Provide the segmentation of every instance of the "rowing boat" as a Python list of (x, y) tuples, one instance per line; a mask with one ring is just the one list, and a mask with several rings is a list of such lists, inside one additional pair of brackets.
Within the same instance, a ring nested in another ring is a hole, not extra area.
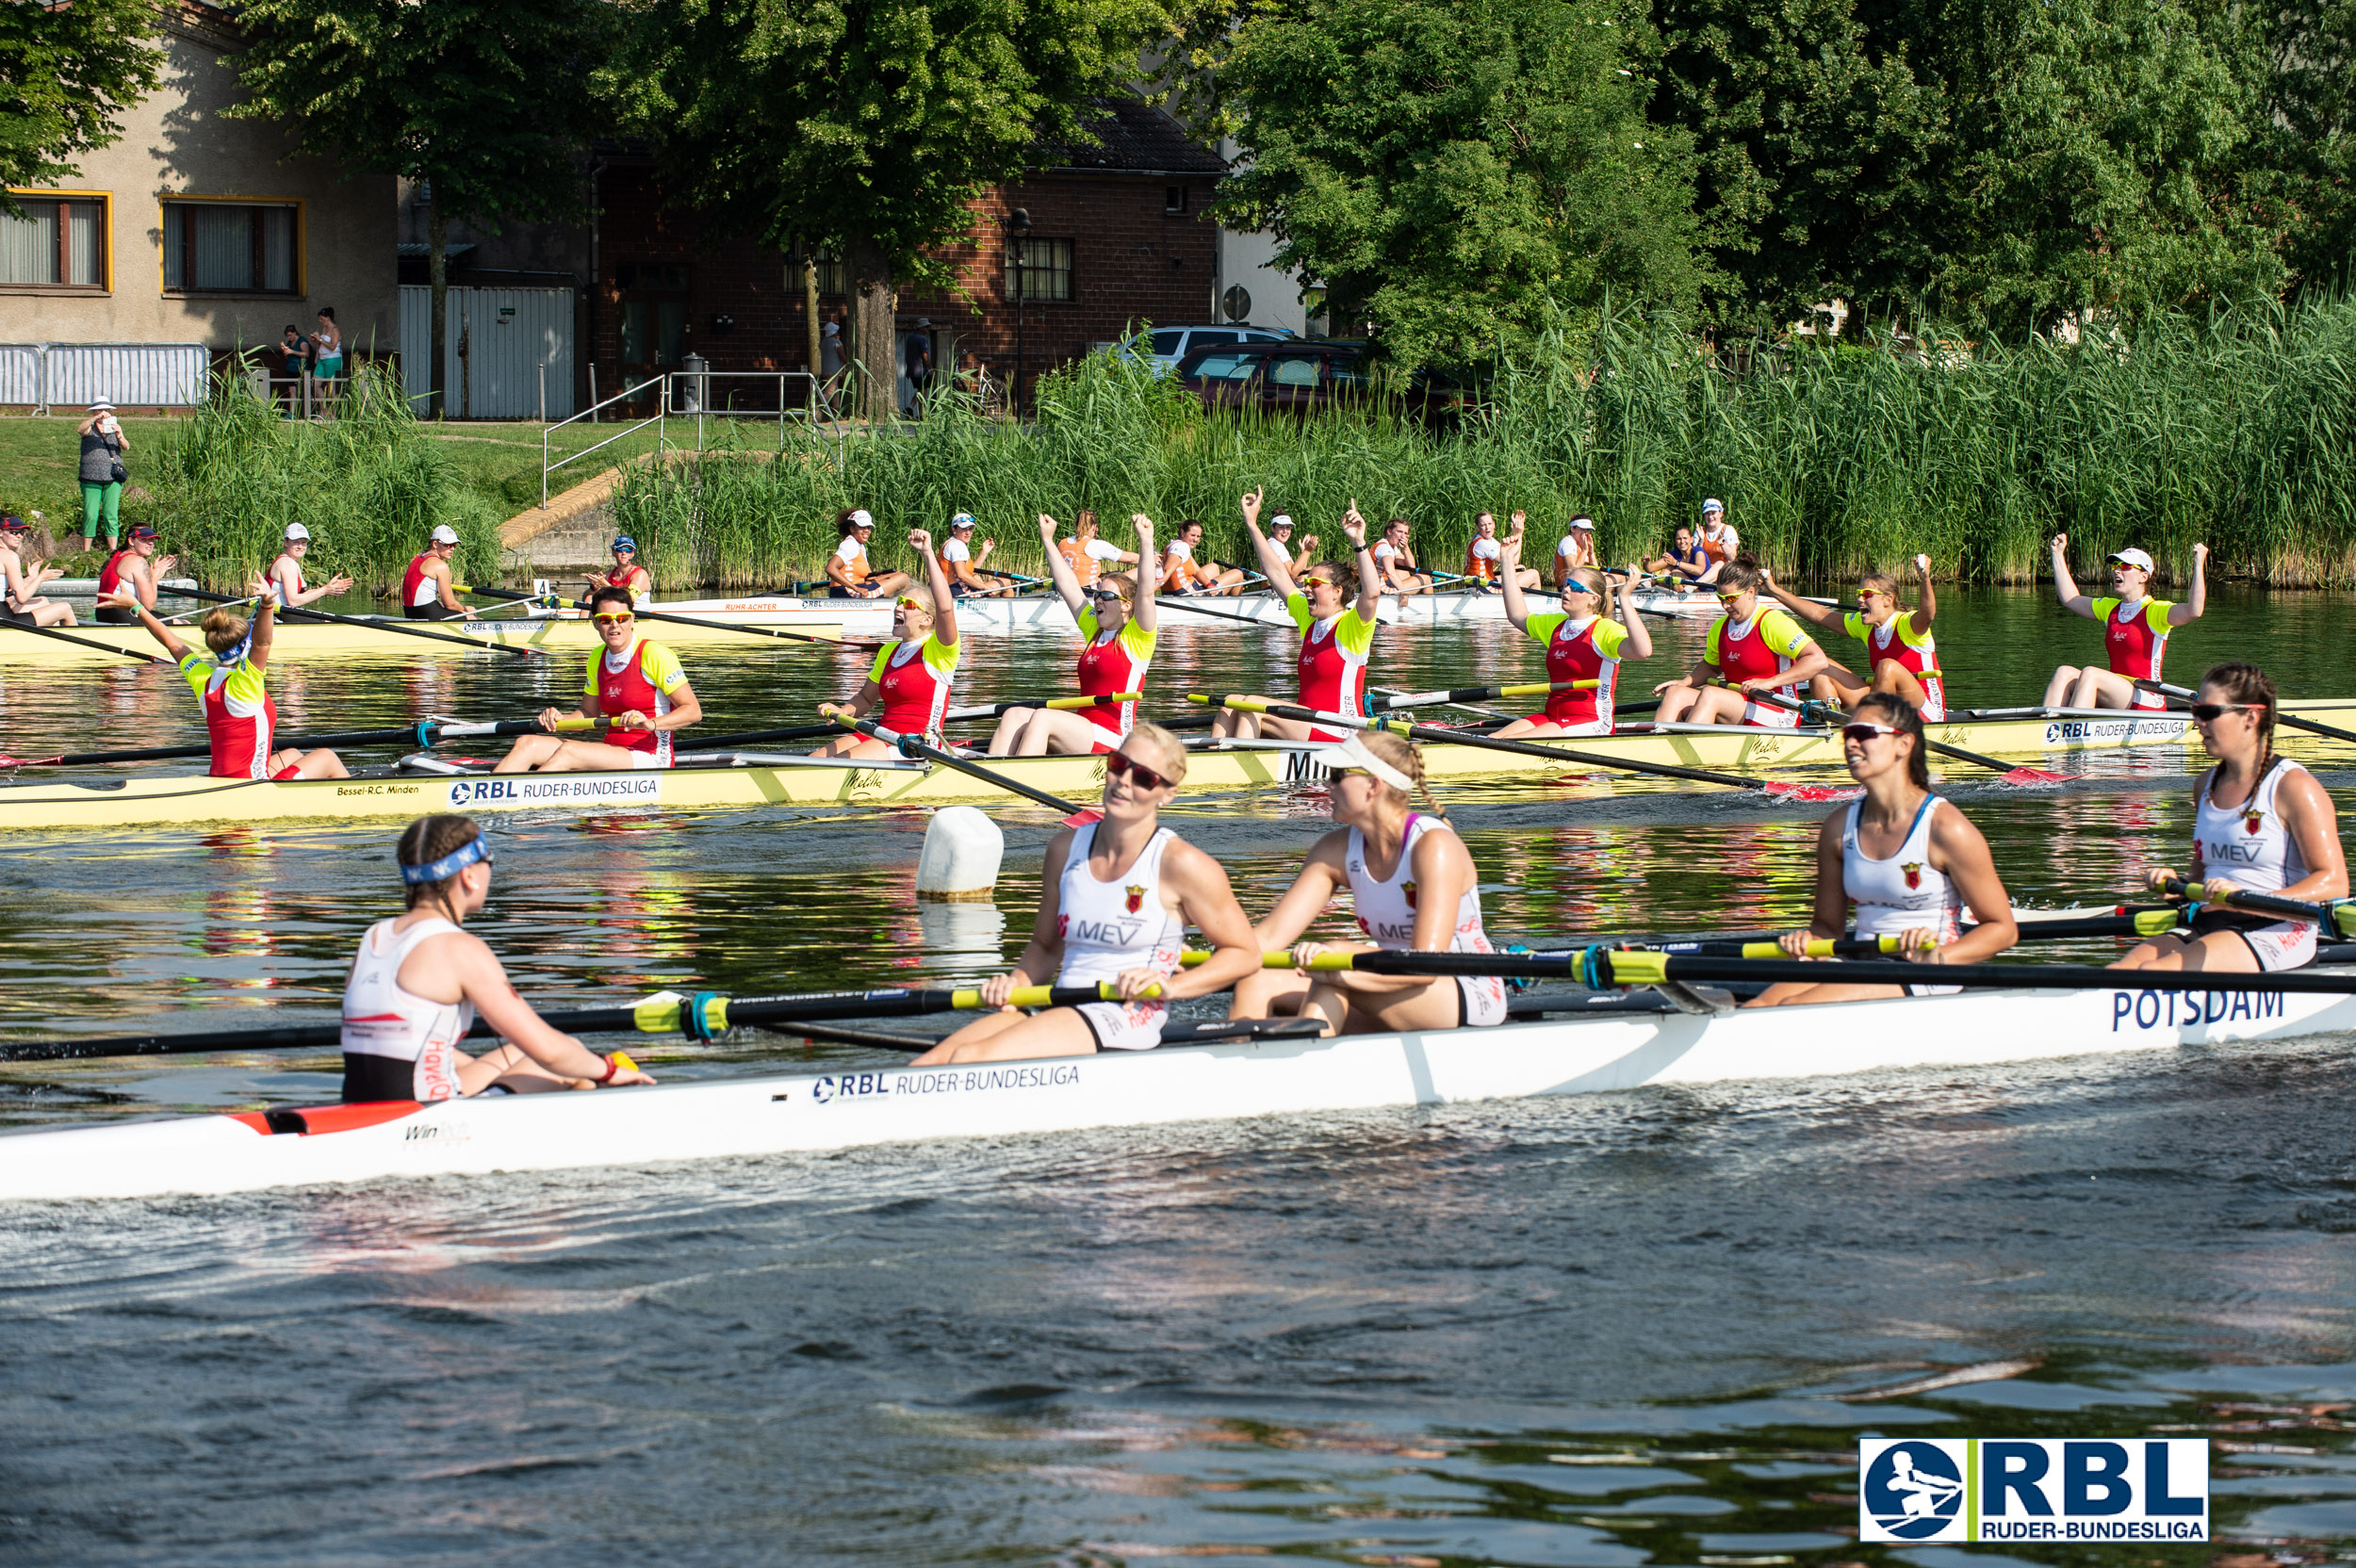
[[(1252, 625), (1291, 630), (1294, 624), (1284, 600), (1263, 591), (1235, 596), (1161, 596), (1164, 629), (1250, 630)], [(1078, 634), (1074, 620), (1059, 596), (1050, 594), (1001, 598), (959, 598), (956, 610), (959, 630), (986, 634), (1039, 631)], [(1503, 621), (1503, 599), (1498, 594), (1459, 591), (1401, 597), (1386, 595), (1378, 607), (1378, 619), (1384, 625), (1426, 626)], [(1186, 605), (1218, 614), (1188, 614)]]
[[(468, 653), (469, 646), (529, 646), (560, 653), (587, 652), (601, 645), (586, 611), (567, 611), (451, 621), (417, 621), (384, 616), (351, 617), (335, 622), (283, 620), (275, 628), (272, 659), (379, 653), (407, 656)], [(728, 629), (737, 627), (782, 629), (831, 641), (854, 634), (851, 617), (826, 600), (695, 601), (652, 606), (658, 611), (722, 622), (722, 627), (703, 627), (672, 622), (650, 623), (650, 630), (665, 645), (754, 650), (782, 646), (780, 642)], [(73, 636), (103, 646), (86, 647), (55, 639), (0, 633), (0, 662), (94, 661), (106, 659), (106, 648), (152, 655), (157, 648), (152, 637), (139, 626), (87, 625), (70, 629)], [(890, 612), (860, 611), (856, 624), (888, 633)], [(193, 622), (176, 628), (192, 647), (203, 639)], [(415, 637), (402, 629), (431, 632), (434, 637)]]
[[(0, 828), (114, 830), (231, 822), (401, 819), (431, 811), (608, 813), (656, 810), (737, 810), (784, 807), (877, 807), (1012, 801), (1009, 792), (955, 770), (899, 760), (869, 761), (755, 755), (663, 770), (505, 776), (409, 772), (335, 780), (245, 780), (186, 776), (111, 776), (0, 784)], [(1582, 752), (1631, 761), (1740, 769), (1792, 765), (1836, 766), (1842, 760), (1839, 730), (1696, 727), (1568, 741)], [(2105, 713), (2072, 717), (1998, 718), (1931, 727), (1933, 737), (1975, 750), (2008, 755), (2184, 745), (2191, 737), (2184, 715)], [(1201, 795), (1323, 782), (1327, 744), (1244, 742), (1190, 752), (1186, 792)], [(1472, 746), (1433, 743), (1422, 750), (1429, 779), (1459, 784), (1595, 777), (1589, 768)], [(1104, 775), (1103, 757), (991, 758), (988, 767), (1047, 793), (1085, 802), (1098, 798)], [(2356, 702), (2285, 704), (2285, 712), (2348, 713)]]
[(0, 1200), (218, 1194), (331, 1183), (814, 1152), (859, 1147), (1628, 1090), (1648, 1086), (1807, 1079), (1897, 1070), (1974, 1068), (2032, 1060), (2251, 1040), (2285, 1040), (2356, 1029), (2356, 996), (2234, 990), (2229, 980), (2212, 991), (2181, 993), (2140, 988), (2002, 990), (1844, 1004), (1836, 1028), (1819, 1008), (1701, 1013), (1628, 1010), (1635, 997), (1564, 995), (1559, 1005), (1596, 1010), (1488, 1028), (1317, 1038), (1268, 1037), (1137, 1053), (923, 1069), (899, 1064), (642, 1088), (173, 1118), (0, 1135)]

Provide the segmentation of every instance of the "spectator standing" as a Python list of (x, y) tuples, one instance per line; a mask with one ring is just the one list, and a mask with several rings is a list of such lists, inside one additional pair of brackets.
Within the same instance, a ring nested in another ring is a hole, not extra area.
[(910, 385), (910, 413), (921, 415), (933, 371), (932, 324), (928, 318), (921, 318), (906, 339), (903, 350), (904, 372)]
[(281, 358), (281, 375), (289, 384), (286, 389), (286, 401), (290, 416), (301, 407), (301, 379), (307, 368), (312, 346), (309, 339), (303, 335), (297, 325), (290, 323), (284, 328), (279, 351)]
[(83, 504), (83, 547), (86, 552), (98, 547), (95, 542), (103, 516), (106, 552), (114, 552), (120, 531), (120, 498), (128, 476), (123, 458), (129, 445), (110, 401), (102, 399), (89, 405), (87, 419), (77, 428), (80, 440), (79, 476)]
[(322, 400), (333, 395), (334, 384), (343, 377), (345, 366), (343, 339), (336, 325), (333, 306), (322, 306), (317, 316), (317, 327), (312, 339), (316, 352), (313, 367), (313, 374), (320, 384), (319, 393)]

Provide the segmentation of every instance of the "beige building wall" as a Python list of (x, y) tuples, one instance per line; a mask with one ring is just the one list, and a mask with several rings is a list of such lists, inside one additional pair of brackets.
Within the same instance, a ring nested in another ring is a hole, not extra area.
[[(164, 57), (157, 89), (125, 114), (122, 139), (84, 159), (79, 177), (44, 189), (49, 195), (105, 196), (106, 286), (100, 290), (0, 285), (0, 343), (202, 343), (218, 351), (272, 344), (290, 320), (309, 331), (318, 308), (332, 304), (351, 352), (394, 354), (399, 341), (394, 182), (389, 174), (341, 178), (334, 162), (291, 154), (288, 139), (269, 122), (222, 115), (242, 95), (224, 57), (236, 42), (201, 6), (166, 8), (157, 41)], [(171, 195), (299, 203), (293, 293), (167, 292), (163, 285), (163, 198)]]

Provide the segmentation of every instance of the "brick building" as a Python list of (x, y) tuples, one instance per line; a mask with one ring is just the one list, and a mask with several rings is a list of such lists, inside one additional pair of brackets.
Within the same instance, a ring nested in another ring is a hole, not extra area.
[[(948, 368), (971, 352), (1002, 386), (1011, 378), (1020, 339), (1026, 385), (1042, 370), (1119, 337), (1130, 323), (1217, 320), (1219, 233), (1206, 209), (1227, 165), (1151, 104), (1108, 104), (1094, 146), (1039, 148), (1038, 168), (1023, 180), (977, 197), (973, 237), (947, 250), (957, 290), (901, 289), (894, 359), (917, 320), (933, 321), (937, 365)], [(775, 384), (730, 383), (725, 372), (808, 369), (808, 328), (798, 260), (747, 240), (711, 233), (694, 211), (669, 205), (647, 150), (606, 144), (587, 160), (597, 217), (588, 225), (512, 225), (499, 235), (472, 235), (452, 224), (453, 282), (568, 273), (582, 283), (577, 309), (579, 400), (609, 396), (699, 353), (713, 369), (712, 400), (766, 408)], [(821, 256), (822, 318), (848, 319), (845, 269)], [(1033, 224), (1023, 247), (1020, 334), (1007, 216), (1022, 207)], [(403, 189), (401, 238), (422, 240), (425, 216), (419, 191)], [(403, 282), (422, 280), (422, 258), (404, 245)]]

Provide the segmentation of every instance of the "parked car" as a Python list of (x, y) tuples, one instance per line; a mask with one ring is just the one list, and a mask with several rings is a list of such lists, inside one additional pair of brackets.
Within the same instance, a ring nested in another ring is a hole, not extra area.
[(1280, 342), (1289, 340), (1292, 335), (1283, 330), (1233, 322), (1226, 324), (1157, 327), (1152, 333), (1149, 361), (1163, 370), (1172, 369), (1189, 353), (1200, 349), (1247, 342)]
[[(1288, 339), (1279, 343), (1239, 343), (1196, 349), (1180, 361), (1175, 379), (1200, 395), (1206, 407), (1256, 407), (1268, 412), (1299, 412), (1365, 399), (1376, 390), (1376, 379), (1364, 340)], [(1406, 403), (1427, 420), (1445, 421), (1457, 417), (1469, 395), (1447, 373), (1423, 369), (1411, 376), (1403, 395)]]

